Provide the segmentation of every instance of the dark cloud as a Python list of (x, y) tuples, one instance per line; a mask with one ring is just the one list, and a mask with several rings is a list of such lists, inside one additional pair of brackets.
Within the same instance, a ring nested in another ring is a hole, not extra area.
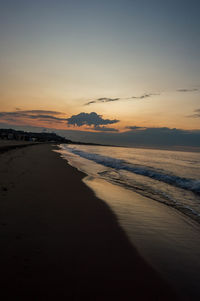
[(0, 112), (0, 116), (29, 116), (32, 114), (36, 116), (38, 115), (36, 114), (43, 114), (47, 115), (45, 114), (52, 115), (62, 115), (63, 113), (55, 111), (39, 110), (21, 110), (18, 108), (16, 108), (16, 111), (10, 112)]
[(184, 131), (182, 130), (177, 129), (175, 128), (171, 128), (173, 129), (166, 127), (158, 127), (160, 128), (154, 127), (143, 127), (131, 126), (126, 128), (130, 129), (130, 131), (134, 131), (136, 129), (142, 129), (144, 133), (145, 132), (150, 132), (148, 131), (159, 133), (157, 132), (167, 133), (171, 133), (177, 131)]
[(134, 96), (127, 98), (109, 98), (105, 97), (99, 98), (98, 99), (87, 102), (85, 105), (90, 105), (96, 103), (101, 103), (114, 102), (122, 100), (140, 99), (143, 99), (148, 98), (155, 95), (159, 95), (160, 94), (152, 93), (147, 93), (149, 94), (145, 94), (138, 96)]
[(12, 117), (16, 117), (21, 116), (19, 117), (24, 117), (25, 114), (17, 111), (18, 112), (0, 112), (0, 118), (1, 118), (4, 117), (2, 118)]
[(126, 129), (133, 130), (137, 130), (144, 129), (144, 127), (132, 126), (127, 126)]
[(66, 121), (66, 118), (61, 118), (49, 115), (44, 115), (40, 114), (38, 115), (28, 115), (28, 118), (32, 119), (36, 119), (46, 121), (44, 120), (49, 121), (57, 121), (59, 122)]
[(196, 109), (195, 111), (194, 109), (194, 114), (186, 116), (186, 117), (195, 118), (200, 118), (200, 109)]
[(111, 98), (104, 97), (100, 98), (96, 99), (97, 100), (90, 101), (84, 105), (91, 105), (89, 104), (99, 103), (112, 102), (120, 100), (120, 98)]
[(15, 110), (17, 111), (9, 112), (0, 112), (0, 119), (16, 121), (24, 118), (26, 119), (30, 119), (41, 120), (50, 122), (52, 121), (57, 122), (61, 122), (65, 121), (66, 123), (66, 118), (55, 117), (54, 115), (60, 116), (59, 115), (63, 114), (63, 113), (55, 111), (41, 110)]
[(114, 128), (107, 127), (103, 126), (95, 126), (93, 129), (93, 130), (101, 132), (118, 132), (118, 130)]
[(105, 97), (97, 99), (97, 101), (104, 102), (110, 102), (119, 100), (121, 98), (106, 98)]
[(190, 89), (179, 89), (176, 91), (181, 92), (190, 92), (197, 91), (200, 89), (194, 88)]
[[(90, 102), (85, 103), (86, 106), (89, 105), (97, 103), (102, 103), (113, 102), (123, 100), (134, 100), (136, 99), (141, 100), (152, 97), (153, 96), (160, 95), (160, 93), (144, 93), (144, 94), (137, 96), (128, 97), (120, 98), (110, 98), (104, 97), (89, 101)], [(180, 92), (190, 92), (199, 91), (199, 89), (197, 88), (192, 88), (188, 89), (184, 88), (182, 89), (178, 89), (175, 91)]]
[(18, 111), (8, 112), (0, 112), (0, 120), (4, 122), (21, 122), (25, 120), (27, 122), (31, 120), (44, 121), (48, 122), (49, 123), (62, 123), (70, 125), (78, 126), (79, 127), (83, 125), (87, 125), (92, 127), (93, 130), (98, 131), (106, 132), (107, 131), (114, 132), (118, 131), (116, 129), (105, 127), (100, 127), (100, 125), (104, 125), (113, 124), (118, 122), (120, 121), (115, 119), (113, 120), (107, 119), (103, 119), (102, 116), (94, 112), (90, 113), (85, 113), (83, 112), (77, 115), (74, 115), (69, 118), (64, 118), (59, 115), (64, 115), (64, 113), (59, 112), (55, 111), (39, 110), (16, 110)]
[(57, 111), (53, 111), (49, 110), (50, 111), (46, 110), (25, 110), (23, 111), (19, 111), (22, 112), (27, 113), (27, 114), (31, 113), (36, 114), (41, 114), (56, 115), (61, 115), (65, 114)]
[(120, 121), (115, 119), (113, 120), (107, 119), (103, 119), (102, 116), (94, 112), (88, 113), (81, 112), (80, 114), (74, 115), (67, 119), (68, 124), (71, 125), (78, 126), (78, 127), (83, 125), (96, 126), (102, 125), (113, 124), (118, 122)]
[(138, 96), (132, 96), (131, 99), (143, 99), (148, 98), (155, 95), (159, 95), (160, 94), (152, 93), (147, 93), (149, 94), (145, 94)]

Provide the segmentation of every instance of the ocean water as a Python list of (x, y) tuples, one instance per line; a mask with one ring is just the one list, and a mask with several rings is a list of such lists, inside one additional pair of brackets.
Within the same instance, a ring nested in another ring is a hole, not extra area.
[(181, 297), (181, 300), (200, 300), (200, 288), (199, 284), (200, 274), (200, 153), (131, 148), (77, 145), (67, 145), (61, 144), (58, 153), (73, 166), (87, 175), (83, 180), (95, 193), (98, 197), (105, 201), (113, 211), (123, 229), (134, 246), (150, 265), (160, 273), (165, 280), (171, 284)]
[(90, 176), (103, 179), (114, 184), (136, 192), (142, 195), (175, 208), (191, 218), (194, 219), (200, 223), (200, 153), (145, 149), (116, 147), (94, 146), (72, 145), (61, 145), (62, 153), (65, 154), (70, 163)]

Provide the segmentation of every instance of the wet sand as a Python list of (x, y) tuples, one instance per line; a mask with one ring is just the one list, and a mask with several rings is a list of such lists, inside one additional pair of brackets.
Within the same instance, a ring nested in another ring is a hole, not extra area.
[(181, 297), (181, 300), (195, 301), (200, 300), (200, 288), (199, 284), (200, 274), (200, 225), (175, 209), (134, 192), (134, 191), (110, 183), (101, 178), (87, 177), (83, 180), (95, 193), (98, 197), (106, 202), (117, 216), (120, 224), (127, 234), (132, 243), (137, 249), (142, 256), (147, 261), (169, 282)]
[(108, 206), (94, 195), (92, 191), (81, 181), (84, 175), (69, 165), (54, 152), (51, 145), (43, 144), (8, 151), (0, 154), (0, 235), (1, 239), (0, 258), (1, 273), (0, 288), (0, 300), (84, 300), (144, 300), (174, 300), (178, 299), (168, 285), (161, 278), (143, 259), (129, 241), (125, 233), (119, 225), (116, 217)]

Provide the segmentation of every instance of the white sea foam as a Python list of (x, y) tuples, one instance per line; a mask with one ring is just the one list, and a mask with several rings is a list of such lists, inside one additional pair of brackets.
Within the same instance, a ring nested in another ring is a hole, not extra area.
[(179, 152), (128, 148), (78, 145), (62, 145), (61, 147), (63, 156), (69, 161), (71, 165), (76, 167), (93, 178), (100, 178), (129, 190), (132, 190), (144, 196), (174, 208), (186, 215), (194, 219), (200, 223), (200, 154), (196, 153), (191, 153)]
[(164, 170), (158, 169), (143, 165), (134, 165), (121, 159), (117, 159), (113, 157), (105, 156), (93, 153), (91, 153), (76, 149), (68, 147), (67, 150), (81, 157), (95, 162), (104, 166), (112, 168), (116, 170), (124, 170), (135, 174), (144, 176), (162, 182), (184, 189), (191, 191), (196, 194), (200, 194), (200, 181), (195, 179), (181, 177), (173, 174), (165, 172)]

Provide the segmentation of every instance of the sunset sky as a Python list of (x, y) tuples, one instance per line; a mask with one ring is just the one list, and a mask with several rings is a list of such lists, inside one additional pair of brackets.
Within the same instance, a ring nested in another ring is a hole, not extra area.
[(145, 128), (175, 128), (185, 130), (200, 130), (200, 20), (199, 16), (200, 2), (193, 0), (189, 1), (127, 0), (73, 0), (54, 0), (16, 1), (0, 0), (0, 124), (4, 126), (21, 126), (68, 130), (117, 133), (140, 130)]

